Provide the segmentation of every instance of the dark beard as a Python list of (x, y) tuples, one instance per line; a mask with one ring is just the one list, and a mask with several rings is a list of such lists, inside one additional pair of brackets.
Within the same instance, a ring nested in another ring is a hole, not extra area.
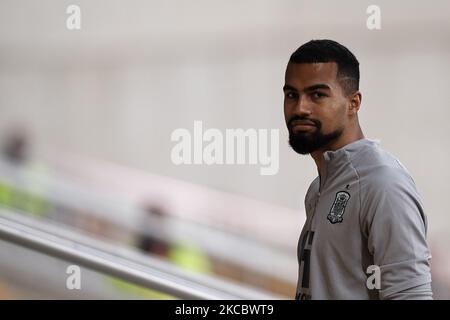
[(319, 123), (316, 123), (317, 127), (313, 133), (293, 133), (289, 126), (289, 143), (293, 150), (300, 154), (304, 155), (309, 154), (314, 151), (323, 148), (340, 137), (343, 131), (343, 128), (338, 129), (328, 134), (322, 134), (320, 130), (321, 126)]

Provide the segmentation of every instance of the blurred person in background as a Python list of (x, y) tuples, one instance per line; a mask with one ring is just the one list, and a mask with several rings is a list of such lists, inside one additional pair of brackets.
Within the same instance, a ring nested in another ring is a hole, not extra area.
[(48, 174), (46, 166), (35, 161), (32, 156), (32, 150), (31, 135), (25, 127), (21, 126), (15, 126), (7, 132), (3, 141), (0, 168), (0, 204), (39, 217), (46, 216), (49, 212), (51, 206), (49, 201), (45, 196), (47, 191), (46, 187), (41, 183), (40, 177), (44, 177)]
[[(174, 242), (170, 237), (170, 231), (168, 227), (168, 221), (169, 215), (161, 204), (150, 203), (143, 206), (143, 219), (140, 225), (141, 230), (136, 236), (136, 244), (137, 248), (144, 253), (161, 258), (181, 268), (197, 273), (211, 273), (211, 264), (207, 255), (193, 244), (179, 243)], [(175, 299), (172, 296), (138, 286), (116, 278), (110, 277), (105, 277), (107, 283), (118, 290), (122, 293), (129, 293), (141, 298), (150, 299), (162, 299), (160, 300)]]
[(2, 154), (5, 160), (12, 164), (17, 165), (24, 165), (30, 160), (31, 156), (31, 144), (29, 135), (26, 129), (21, 127), (15, 127), (7, 133), (5, 138), (3, 142), (2, 150)]
[[(190, 243), (177, 243), (170, 239), (170, 229), (168, 225), (170, 216), (161, 205), (151, 203), (144, 206), (144, 220), (142, 225), (147, 227), (145, 231), (137, 236), (137, 247), (142, 251), (160, 256), (181, 267), (188, 270), (201, 273), (209, 273), (211, 269), (210, 261), (206, 254), (194, 244)], [(154, 234), (155, 231), (157, 229), (159, 234)]]

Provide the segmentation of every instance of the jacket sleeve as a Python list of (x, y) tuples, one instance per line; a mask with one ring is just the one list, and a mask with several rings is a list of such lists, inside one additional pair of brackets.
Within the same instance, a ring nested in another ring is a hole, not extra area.
[(427, 222), (422, 203), (413, 181), (409, 176), (393, 171), (378, 175), (366, 190), (362, 208), (364, 212), (363, 225), (363, 232), (367, 237), (368, 249), (373, 258), (374, 265), (380, 267), (380, 282), (379, 295), (380, 299), (432, 299), (430, 262), (431, 256), (426, 240)]

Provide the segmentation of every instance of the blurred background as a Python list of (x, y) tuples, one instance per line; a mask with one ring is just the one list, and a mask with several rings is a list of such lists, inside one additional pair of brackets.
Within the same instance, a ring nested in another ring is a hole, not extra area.
[[(432, 265), (435, 299), (450, 299), (450, 223), (445, 198), (450, 194), (448, 160), (450, 102), (447, 87), (450, 70), (450, 3), (446, 1), (359, 1), (244, 0), (240, 1), (114, 0), (0, 0), (0, 142), (2, 155), (0, 165), (0, 208), (8, 219), (31, 227), (37, 223), (50, 234), (61, 231), (73, 234), (72, 242), (84, 237), (99, 249), (108, 251), (103, 245), (121, 248), (129, 255), (149, 256), (148, 263), (164, 263), (231, 284), (290, 299), (294, 297), (297, 277), (296, 245), (305, 217), (303, 201), (309, 184), (318, 175), (314, 162), (293, 152), (288, 145), (283, 113), (284, 72), (289, 56), (298, 46), (312, 39), (330, 38), (344, 44), (355, 54), (360, 63), (363, 100), (359, 116), (366, 137), (381, 140), (382, 147), (395, 154), (410, 171), (424, 200), (429, 220), (428, 239), (433, 255)], [(65, 269), (70, 262), (0, 240), (0, 299), (51, 298), (172, 298), (92, 270), (86, 272), (87, 285), (80, 292), (68, 291), (65, 286)], [(185, 128), (192, 132), (194, 120), (202, 120), (204, 128), (280, 129), (279, 172), (275, 175), (263, 176), (256, 165), (174, 165), (169, 157), (175, 144), (169, 137), (176, 128)], [(369, 30), (366, 26), (368, 6), (374, 4), (381, 8), (381, 30)], [(77, 5), (81, 10), (81, 30), (67, 30), (68, 5)]]

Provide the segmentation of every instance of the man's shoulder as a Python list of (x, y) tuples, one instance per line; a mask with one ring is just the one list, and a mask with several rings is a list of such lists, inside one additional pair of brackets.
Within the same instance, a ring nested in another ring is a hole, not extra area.
[(317, 176), (310, 184), (308, 189), (307, 194), (317, 192), (319, 190), (320, 180), (319, 176)]
[(379, 217), (387, 217), (386, 221), (395, 217), (396, 221), (407, 221), (412, 219), (418, 223), (423, 223), (426, 230), (426, 218), (424, 213), (422, 200), (411, 175), (404, 165), (392, 154), (380, 148), (373, 152), (371, 151), (367, 153), (360, 159), (359, 168), (360, 192), (362, 207), (363, 220), (371, 221), (377, 211)]
[(361, 184), (369, 186), (373, 188), (388, 188), (400, 184), (414, 184), (414, 181), (408, 169), (403, 165), (399, 159), (389, 152), (380, 147), (368, 149), (352, 159), (352, 164), (357, 172)]
[(320, 179), (318, 175), (311, 183), (308, 188), (307, 192), (305, 196), (305, 205), (309, 203), (313, 198), (315, 194), (319, 191)]

